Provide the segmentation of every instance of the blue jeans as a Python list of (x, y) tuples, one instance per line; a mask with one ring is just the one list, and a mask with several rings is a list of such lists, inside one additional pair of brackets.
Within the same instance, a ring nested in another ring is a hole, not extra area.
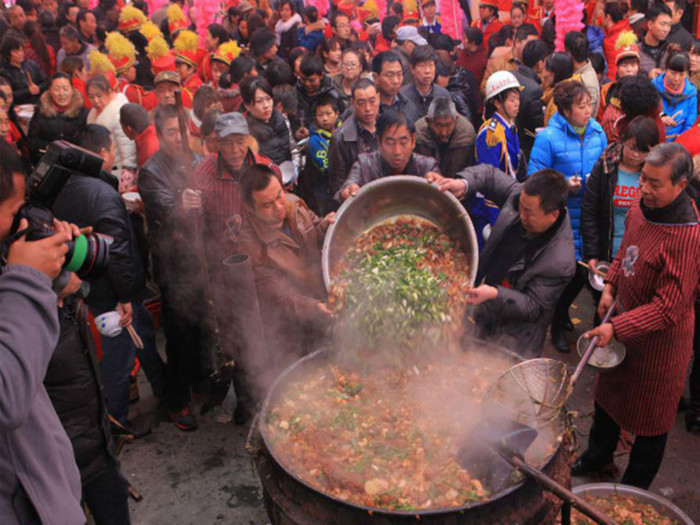
[(102, 371), (105, 397), (109, 413), (122, 424), (126, 424), (129, 406), (129, 384), (130, 374), (137, 356), (155, 395), (161, 396), (165, 373), (165, 365), (156, 349), (155, 332), (152, 318), (149, 311), (140, 303), (132, 302), (133, 316), (132, 326), (143, 341), (144, 349), (137, 350), (126, 328), (117, 336), (112, 338), (105, 336), (101, 337), (103, 353), (102, 364)]

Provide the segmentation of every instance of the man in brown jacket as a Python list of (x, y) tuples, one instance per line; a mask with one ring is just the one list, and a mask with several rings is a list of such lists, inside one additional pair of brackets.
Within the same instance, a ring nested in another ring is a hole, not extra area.
[[(326, 230), (335, 218), (334, 212), (322, 219), (315, 215), (300, 198), (285, 192), (275, 172), (267, 166), (255, 165), (248, 169), (241, 179), (241, 193), (246, 215), (240, 235), (238, 250), (251, 258), (267, 341), (271, 349), (282, 348), (284, 356), (293, 358), (296, 354), (312, 350), (314, 343), (320, 340), (331, 320), (331, 314), (325, 302), (327, 298), (321, 267), (321, 249)], [(272, 365), (276, 367), (284, 364), (281, 354)]]
[(441, 174), (450, 177), (454, 177), (459, 172), (475, 163), (475, 148), (476, 134), (473, 126), (469, 120), (458, 114), (454, 103), (450, 97), (438, 97), (430, 103), (427, 115), (416, 123), (416, 143), (415, 152), (422, 155), (435, 158), (438, 162)]

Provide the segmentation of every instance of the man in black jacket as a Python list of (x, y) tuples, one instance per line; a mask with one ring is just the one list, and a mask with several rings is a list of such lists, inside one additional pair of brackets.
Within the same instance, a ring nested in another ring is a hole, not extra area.
[(539, 75), (544, 69), (544, 62), (549, 53), (547, 45), (540, 40), (529, 40), (522, 51), (522, 61), (518, 63), (516, 69), (513, 73), (523, 88), (520, 94), (520, 108), (516, 120), (521, 151), (528, 157), (533, 146), (537, 128), (544, 127), (544, 106), (542, 102), (543, 91), (541, 86), (542, 81)]
[(49, 362), (43, 382), (56, 413), (70, 440), (80, 475), (84, 501), (97, 525), (126, 525), (130, 524), (127, 484), (116, 459), (107, 413), (102, 394), (102, 379), (89, 326), (87, 308), (76, 297), (60, 298), (75, 293), (80, 288), (80, 280), (72, 273), (70, 282), (59, 297), (63, 304), (59, 309), (60, 335), (58, 344)]
[(684, 50), (689, 50), (693, 42), (693, 37), (687, 29), (683, 26), (681, 21), (687, 8), (687, 4), (685, 0), (667, 0), (663, 3), (672, 11), (672, 24), (670, 32), (667, 38), (667, 42), (679, 45)]
[(298, 110), (297, 115), (307, 129), (313, 121), (312, 109), (315, 101), (320, 95), (328, 93), (333, 95), (339, 103), (339, 114), (342, 114), (345, 109), (338, 94), (334, 88), (331, 79), (325, 74), (322, 60), (318, 57), (314, 55), (308, 55), (302, 59), (299, 67), (300, 73), (300, 77), (297, 84), (298, 104)]
[(110, 413), (122, 424), (126, 424), (129, 404), (129, 380), (137, 350), (126, 329), (131, 324), (141, 337), (145, 348), (137, 353), (156, 395), (160, 395), (164, 378), (164, 364), (156, 352), (154, 331), (150, 313), (141, 303), (145, 291), (146, 275), (135, 233), (132, 227), (128, 212), (118, 190), (118, 181), (109, 172), (114, 162), (114, 147), (108, 129), (95, 124), (87, 126), (80, 140), (81, 146), (100, 155), (105, 159), (101, 171), (97, 178), (77, 173), (70, 178), (57, 197), (52, 210), (58, 218), (73, 222), (81, 227), (92, 226), (95, 232), (111, 236), (113, 241), (110, 247), (110, 260), (105, 275), (90, 283), (90, 292), (85, 300), (92, 314), (96, 317), (103, 313), (115, 310), (120, 313), (120, 324), (123, 328), (123, 332), (115, 337), (102, 336), (103, 356), (102, 365), (105, 382), (105, 395)]
[(376, 130), (376, 122), (379, 111), (379, 94), (376, 86), (370, 79), (360, 79), (353, 85), (351, 96), (352, 115), (334, 132), (329, 145), (329, 170), (330, 194), (335, 195), (345, 181), (352, 166), (360, 153), (370, 153), (376, 151), (377, 147)]
[(444, 96), (449, 97), (449, 93), (446, 89), (435, 84), (436, 72), (436, 65), (438, 61), (437, 55), (434, 49), (428, 45), (416, 47), (411, 54), (410, 61), (413, 81), (402, 88), (400, 92), (417, 108), (419, 118), (423, 117), (427, 114), (430, 104), (435, 98)]
[(475, 316), (479, 336), (485, 338), (511, 338), (517, 351), (528, 357), (541, 355), (543, 344), (557, 301), (576, 270), (572, 230), (566, 208), (568, 189), (565, 179), (559, 172), (547, 169), (536, 172), (521, 184), (492, 166), (484, 164), (466, 169), (459, 174), (460, 179), (445, 179), (431, 174), (429, 181), (438, 183), (443, 190), (451, 191), (466, 202), (477, 192), (481, 192), (502, 210), (481, 253), (475, 287), (468, 292), (470, 304), (478, 305)]
[(405, 115), (410, 122), (415, 122), (420, 118), (418, 110), (414, 104), (403, 95), (400, 91), (403, 84), (403, 73), (401, 61), (397, 53), (392, 51), (385, 51), (375, 56), (372, 60), (372, 67), (373, 77), (378, 89), (380, 97), (380, 104), (379, 113), (381, 114), (388, 110), (400, 111)]
[(203, 378), (200, 359), (206, 336), (203, 326), (203, 285), (199, 278), (201, 274), (200, 259), (192, 244), (192, 217), (187, 210), (201, 207), (201, 197), (187, 186), (187, 170), (193, 170), (198, 158), (193, 158), (191, 166), (184, 152), (183, 141), (188, 139), (180, 136), (176, 106), (168, 105), (155, 108), (154, 123), (161, 147), (144, 165), (139, 173), (138, 188), (143, 201), (148, 225), (148, 238), (152, 256), (154, 278), (161, 291), (167, 359), (165, 393), (170, 417), (180, 430), (195, 430), (198, 424), (189, 409), (192, 385)]

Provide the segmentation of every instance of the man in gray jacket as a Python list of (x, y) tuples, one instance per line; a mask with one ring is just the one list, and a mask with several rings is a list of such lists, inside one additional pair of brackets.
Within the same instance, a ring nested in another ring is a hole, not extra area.
[[(43, 381), (49, 361), (58, 341), (59, 331), (56, 297), (51, 283), (61, 270), (67, 249), (66, 242), (79, 232), (76, 227), (55, 221), (55, 235), (41, 240), (28, 242), (22, 237), (10, 245), (5, 266), (0, 277), (0, 422), (0, 521), (5, 525), (47, 524), (54, 525), (81, 525), (86, 521), (80, 505), (81, 493), (80, 477), (70, 442), (59, 420), (43, 385)], [(0, 221), (0, 240), (7, 240), (14, 217), (24, 201), (25, 183), (21, 161), (4, 141), (0, 145)], [(20, 231), (28, 226), (24, 218), (20, 224)]]
[(447, 179), (432, 175), (428, 179), (438, 183), (441, 188), (463, 196), (466, 202), (478, 191), (501, 207), (501, 212), (481, 253), (475, 288), (470, 289), (468, 302), (477, 306), (474, 316), (479, 336), (483, 338), (510, 338), (518, 352), (528, 357), (541, 356), (546, 333), (557, 301), (574, 274), (576, 267), (572, 232), (566, 209), (568, 187), (563, 176), (555, 170), (546, 169), (533, 173), (522, 185), (490, 165), (484, 164), (468, 168), (458, 174), (461, 179)]
[(343, 201), (357, 193), (362, 186), (374, 180), (393, 175), (411, 175), (425, 177), (432, 172), (439, 173), (439, 167), (435, 159), (414, 153), (415, 143), (415, 130), (412, 122), (401, 112), (389, 110), (378, 117), (376, 128), (376, 132), (379, 148), (376, 152), (365, 154), (360, 154), (350, 170), (348, 177), (334, 197), (337, 200)]

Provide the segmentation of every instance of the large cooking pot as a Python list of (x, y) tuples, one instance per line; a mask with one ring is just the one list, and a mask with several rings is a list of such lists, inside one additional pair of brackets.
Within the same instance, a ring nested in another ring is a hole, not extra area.
[(648, 504), (655, 508), (661, 515), (669, 518), (675, 522), (684, 525), (693, 525), (694, 523), (690, 517), (678, 507), (669, 500), (651, 492), (633, 486), (611, 483), (591, 483), (574, 487), (572, 491), (579, 496), (583, 497), (590, 496), (596, 498), (606, 498), (616, 495), (623, 497), (630, 497), (642, 504)]
[(364, 185), (355, 196), (345, 201), (338, 211), (335, 222), (329, 229), (325, 237), (322, 258), (322, 267), (325, 284), (328, 289), (332, 281), (334, 269), (341, 258), (363, 233), (377, 225), (393, 218), (411, 216), (422, 218), (432, 223), (453, 240), (466, 255), (469, 263), (469, 281), (472, 286), (476, 277), (478, 262), (478, 245), (473, 225), (467, 212), (461, 204), (451, 193), (441, 191), (422, 177), (399, 175), (379, 179)]
[[(542, 524), (553, 523), (561, 505), (559, 500), (542, 489), (529, 478), (513, 480), (486, 499), (459, 507), (415, 511), (387, 510), (363, 506), (328, 495), (302, 480), (276, 457), (266, 429), (271, 406), (279, 402), (289, 386), (306, 377), (309, 371), (325, 366), (331, 354), (326, 350), (319, 350), (302, 358), (283, 372), (270, 389), (257, 420), (251, 427), (248, 449), (253, 456), (258, 476), (262, 485), (266, 509), (272, 525), (360, 525), (429, 524), (434, 525), (495, 524)], [(539, 462), (543, 471), (565, 486), (570, 483), (570, 455), (563, 417), (551, 423), (552, 431), (550, 441), (540, 445), (547, 450)], [(520, 361), (521, 357), (498, 345), (480, 341), (483, 351), (490, 353), (497, 352), (510, 357), (514, 363)]]

